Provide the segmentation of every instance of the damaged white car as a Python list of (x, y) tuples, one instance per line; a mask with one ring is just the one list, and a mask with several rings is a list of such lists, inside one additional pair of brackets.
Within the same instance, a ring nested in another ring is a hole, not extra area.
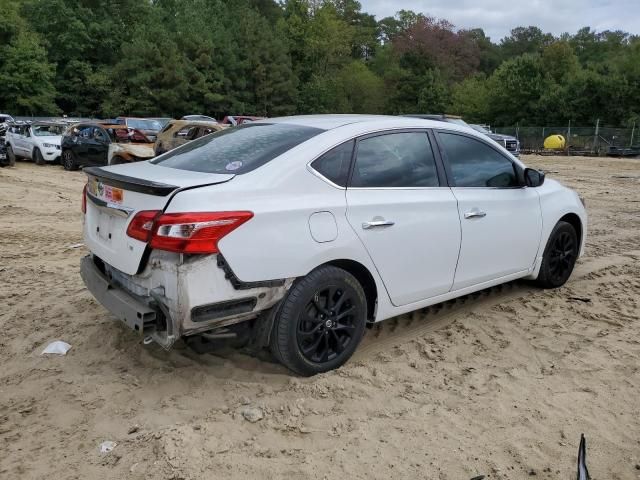
[(134, 330), (168, 348), (179, 338), (204, 341), (235, 336), (245, 337), (259, 347), (269, 347), (276, 358), (296, 373), (309, 375), (339, 367), (352, 355), (369, 324), (518, 278), (533, 278), (543, 287), (559, 287), (567, 281), (585, 242), (587, 215), (578, 194), (525, 165), (486, 136), (462, 126), (412, 118), (373, 116), (332, 115), (292, 117), (264, 120), (203, 137), (149, 161), (103, 168), (85, 168), (88, 180), (83, 198), (85, 243), (92, 252), (82, 260), (81, 271), (86, 286), (105, 307)]

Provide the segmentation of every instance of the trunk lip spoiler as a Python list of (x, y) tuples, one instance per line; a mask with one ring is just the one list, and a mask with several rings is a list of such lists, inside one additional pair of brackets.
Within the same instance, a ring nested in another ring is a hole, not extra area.
[(126, 190), (158, 196), (167, 196), (180, 188), (179, 186), (156, 182), (139, 178), (132, 177), (105, 170), (100, 167), (88, 167), (83, 170), (86, 174), (95, 177), (104, 183), (114, 187), (122, 188)]

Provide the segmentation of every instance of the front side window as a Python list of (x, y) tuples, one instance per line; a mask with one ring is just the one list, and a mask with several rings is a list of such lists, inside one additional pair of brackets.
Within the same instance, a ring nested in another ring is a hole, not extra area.
[(448, 133), (439, 133), (439, 137), (450, 167), (454, 182), (456, 187), (483, 187), (506, 188), (519, 186), (514, 165), (511, 161), (489, 146), (478, 140), (460, 135)]
[(370, 188), (393, 187), (439, 187), (436, 165), (428, 136), (425, 132), (403, 132), (380, 135), (359, 140), (356, 159), (351, 182), (351, 187)]
[(154, 159), (152, 163), (166, 167), (206, 173), (233, 174), (242, 174), (253, 170), (265, 164), (298, 145), (323, 132), (322, 129), (298, 125), (255, 123), (222, 130), (214, 134), (203, 137), (188, 143)]
[(351, 160), (354, 144), (353, 140), (342, 144), (334, 148), (317, 159), (311, 164), (312, 168), (329, 180), (335, 184), (340, 186), (345, 187), (347, 182), (348, 172)]

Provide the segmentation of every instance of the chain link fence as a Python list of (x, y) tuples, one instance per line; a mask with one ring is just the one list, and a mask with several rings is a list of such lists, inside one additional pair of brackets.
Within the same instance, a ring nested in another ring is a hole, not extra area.
[(630, 128), (618, 128), (604, 127), (599, 124), (591, 127), (570, 126), (556, 127), (551, 126), (541, 127), (516, 126), (510, 127), (498, 127), (494, 129), (496, 133), (514, 136), (520, 141), (520, 148), (523, 153), (545, 153), (550, 151), (543, 147), (545, 139), (551, 135), (561, 135), (567, 140), (563, 152), (569, 155), (599, 155), (632, 156), (640, 155), (640, 128), (634, 126)]

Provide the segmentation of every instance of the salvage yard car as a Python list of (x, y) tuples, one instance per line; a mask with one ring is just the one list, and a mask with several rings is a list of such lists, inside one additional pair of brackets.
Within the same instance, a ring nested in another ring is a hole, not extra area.
[(480, 125), (471, 125), (466, 122), (459, 116), (443, 114), (408, 114), (407, 117), (427, 119), (457, 124), (463, 126), (471, 128), (479, 132), (484, 134), (502, 146), (514, 156), (519, 157), (520, 153), (520, 144), (517, 138), (512, 136), (493, 133), (487, 127)]
[(492, 132), (490, 129), (483, 125), (471, 124), (470, 127), (477, 131), (486, 135), (493, 140), (503, 146), (514, 156), (518, 157), (520, 153), (520, 144), (519, 140), (515, 137), (508, 135), (500, 134)]
[(150, 118), (122, 117), (117, 117), (115, 123), (122, 125), (125, 125), (130, 128), (139, 130), (152, 141), (155, 141), (156, 136), (165, 124), (163, 120)]
[(156, 156), (196, 139), (224, 128), (216, 122), (189, 120), (170, 120), (157, 136), (154, 149)]
[(149, 159), (155, 156), (153, 142), (140, 131), (118, 124), (114, 125), (93, 123), (79, 123), (68, 128), (62, 138), (62, 165), (67, 170), (75, 170), (80, 167), (114, 165)]
[(264, 120), (208, 135), (146, 162), (102, 168), (85, 168), (88, 179), (83, 196), (84, 241), (91, 253), (81, 260), (81, 277), (95, 298), (132, 329), (168, 349), (179, 338), (208, 340), (247, 333), (253, 346), (268, 346), (276, 358), (297, 374), (310, 375), (340, 367), (351, 357), (369, 324), (519, 278), (532, 279), (545, 288), (561, 287), (568, 279), (585, 243), (587, 218), (583, 203), (575, 192), (525, 165), (488, 137), (463, 126), (414, 118), (346, 115), (317, 115)]
[(5, 136), (5, 140), (7, 151), (6, 153), (10, 163), (15, 163), (15, 159), (20, 158), (32, 160), (39, 165), (56, 162), (60, 159), (61, 153), (61, 136), (65, 128), (65, 124), (52, 122), (35, 122), (30, 124), (26, 123), (19, 124), (15, 123), (10, 126), (6, 132)]

